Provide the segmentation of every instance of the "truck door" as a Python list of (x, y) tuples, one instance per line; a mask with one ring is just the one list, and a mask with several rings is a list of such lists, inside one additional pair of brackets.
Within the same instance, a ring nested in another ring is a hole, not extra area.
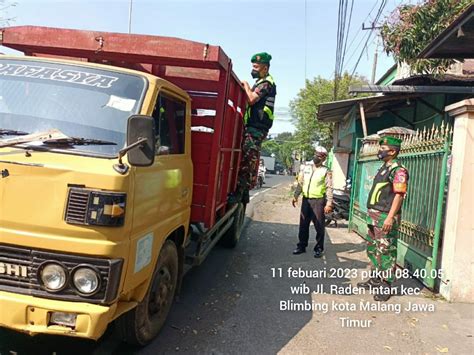
[[(187, 131), (189, 127), (187, 111), (189, 103), (170, 92), (160, 91), (152, 115), (155, 121), (156, 151), (155, 163), (151, 166), (136, 168), (136, 175), (132, 246), (136, 245), (139, 240), (145, 236), (153, 243), (153, 250), (157, 251), (165, 238), (173, 231), (180, 226), (187, 226), (189, 222), (190, 210), (192, 195), (192, 164), (190, 156), (190, 149)], [(136, 264), (141, 265), (139, 260), (135, 260)]]

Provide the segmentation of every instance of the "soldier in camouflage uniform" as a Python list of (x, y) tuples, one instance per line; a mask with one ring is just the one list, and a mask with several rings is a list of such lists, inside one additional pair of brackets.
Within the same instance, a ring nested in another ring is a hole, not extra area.
[(256, 184), (258, 173), (258, 166), (260, 155), (261, 145), (273, 123), (274, 115), (274, 108), (276, 92), (276, 86), (272, 77), (269, 73), (271, 55), (267, 53), (263, 52), (254, 55), (251, 59), (253, 69), (251, 75), (257, 80), (252, 89), (246, 81), (242, 82), (244, 88), (249, 102), (244, 118), (245, 128), (242, 146), (242, 155), (236, 191), (229, 199), (229, 202), (234, 203), (241, 201), (248, 204), (249, 196), (249, 190), (253, 188)]
[[(397, 157), (400, 150), (401, 140), (393, 137), (384, 137), (379, 141), (380, 147), (377, 157), (385, 162), (378, 171), (374, 179), (367, 201), (368, 214), (367, 223), (368, 227), (367, 244), (367, 254), (373, 266), (374, 276), (367, 281), (358, 283), (358, 286), (369, 289), (373, 287), (390, 288), (394, 280), (397, 256), (397, 247), (398, 227), (401, 221), (401, 207), (407, 190), (408, 172), (406, 168), (398, 162)], [(390, 292), (381, 292), (373, 296), (376, 301), (387, 301), (390, 297)]]

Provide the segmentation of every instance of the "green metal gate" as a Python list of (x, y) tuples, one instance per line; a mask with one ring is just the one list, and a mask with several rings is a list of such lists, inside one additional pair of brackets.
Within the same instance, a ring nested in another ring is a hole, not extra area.
[[(434, 127), (429, 130), (417, 131), (415, 135), (404, 138), (399, 157), (400, 161), (409, 171), (408, 191), (402, 207), (402, 220), (399, 230), (397, 261), (399, 265), (406, 268), (423, 282), (428, 288), (434, 288), (438, 274), (438, 263), (440, 252), (440, 243), (443, 232), (445, 207), (448, 177), (448, 158), (450, 154), (452, 129), (442, 123), (441, 127)], [(364, 142), (359, 138), (356, 147), (356, 157), (354, 165), (354, 172), (349, 229), (355, 231), (365, 238), (367, 234), (366, 218), (367, 214), (366, 201), (374, 178), (382, 163), (377, 159), (376, 155), (379, 147), (378, 142)]]

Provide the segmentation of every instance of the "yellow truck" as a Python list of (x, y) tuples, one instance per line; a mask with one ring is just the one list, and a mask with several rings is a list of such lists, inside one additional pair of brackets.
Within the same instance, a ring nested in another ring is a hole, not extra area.
[(145, 345), (157, 335), (164, 323), (187, 268), (200, 264), (217, 242), (233, 248), (238, 242), (245, 211), (244, 203), (228, 204), (228, 195), (235, 189), (239, 167), (246, 96), (227, 56), (220, 47), (173, 38), (23, 26), (0, 29), (0, 44), (23, 52), (25, 56), (0, 56), (0, 326), (32, 334), (44, 333), (98, 339), (113, 321), (124, 342)]

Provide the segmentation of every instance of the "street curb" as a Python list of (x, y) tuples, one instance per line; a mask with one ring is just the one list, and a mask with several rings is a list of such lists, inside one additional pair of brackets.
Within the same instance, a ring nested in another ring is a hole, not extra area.
[(260, 201), (260, 197), (257, 201), (253, 200), (248, 203), (246, 207), (245, 218), (242, 228), (242, 231), (240, 232), (245, 232), (247, 228), (252, 220), (254, 215), (254, 208), (255, 202), (259, 202)]

